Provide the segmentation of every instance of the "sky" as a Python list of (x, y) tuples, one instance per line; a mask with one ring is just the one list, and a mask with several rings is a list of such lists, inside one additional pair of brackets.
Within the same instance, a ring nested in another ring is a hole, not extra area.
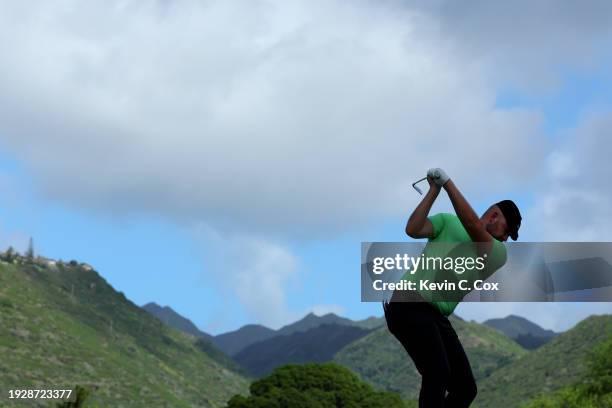
[[(569, 1), (459, 2), (447, 1), (276, 1), (114, 0), (82, 2), (59, 0), (40, 3), (0, 1), (0, 183), (4, 198), (0, 203), (0, 246), (24, 250), (33, 236), (36, 252), (50, 258), (87, 262), (138, 306), (151, 301), (170, 306), (212, 335), (255, 322), (277, 328), (310, 313), (332, 312), (356, 319), (382, 314), (378, 304), (360, 303), (360, 242), (405, 241), (404, 224), (419, 198), (410, 185), (432, 167), (443, 167), (479, 213), (499, 199), (514, 198), (524, 215), (520, 241), (612, 241), (612, 202), (609, 130), (612, 126), (612, 4), (601, 0), (585, 4)], [(476, 321), (518, 313), (549, 329), (566, 330), (591, 313), (612, 313), (612, 303), (551, 304), (460, 304), (457, 314)], [(449, 200), (442, 194), (431, 211), (449, 211)]]

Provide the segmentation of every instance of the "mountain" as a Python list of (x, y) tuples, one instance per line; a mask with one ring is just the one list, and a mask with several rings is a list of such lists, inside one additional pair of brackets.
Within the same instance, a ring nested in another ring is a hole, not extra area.
[(372, 316), (365, 319), (353, 322), (356, 327), (360, 327), (366, 329), (373, 329), (386, 325), (386, 321), (385, 321), (384, 317), (376, 317)]
[(333, 324), (323, 324), (308, 330), (297, 332), (287, 335), (281, 335), (250, 345), (234, 356), (235, 361), (247, 369), (250, 374), (258, 377), (268, 374), (277, 367), (289, 363), (319, 363), (331, 361), (335, 353), (346, 345), (368, 334), (370, 331), (352, 326)]
[[(12, 256), (0, 262), (0, 328), (0, 389), (47, 389), (52, 385), (54, 389), (72, 389), (78, 384), (91, 389), (91, 395), (87, 402), (95, 406), (157, 407), (162, 406), (185, 407), (220, 407), (234, 394), (248, 392), (248, 380), (207, 353), (206, 347), (199, 347), (195, 338), (170, 328), (116, 291), (91, 267), (73, 261), (66, 263), (40, 259), (34, 262)], [(19, 401), (4, 399), (3, 406), (23, 406)]]
[[(168, 306), (163, 307), (153, 302), (151, 302), (141, 307), (146, 311), (159, 319), (168, 326), (194, 336), (203, 338), (209, 341), (217, 348), (228, 356), (232, 356), (251, 344), (267, 339), (273, 336), (277, 335), (276, 331), (260, 325), (246, 325), (237, 330), (214, 336), (206, 333), (198, 329), (193, 322), (178, 313)], [(211, 353), (218, 356), (217, 352), (211, 349)]]
[[(385, 326), (375, 330), (366, 336), (347, 345), (336, 354), (334, 361), (349, 368), (358, 374), (363, 379), (379, 389), (400, 393), (404, 399), (417, 399), (420, 386), (420, 376), (409, 357), (399, 342), (390, 334)], [(489, 327), (473, 322), (466, 322), (453, 316), (451, 321), (468, 355), (476, 379), (481, 380), (500, 368), (527, 354), (527, 351), (498, 331)]]
[(494, 372), (479, 384), (479, 391), (476, 401), (477, 407), (502, 407), (513, 408), (540, 394), (549, 393), (561, 388), (581, 381), (585, 373), (585, 359), (589, 352), (605, 341), (612, 338), (612, 314), (601, 316), (592, 316), (582, 321), (572, 329), (558, 335), (548, 343), (506, 366)]
[(510, 315), (504, 318), (491, 319), (482, 323), (488, 326), (492, 327), (500, 331), (510, 338), (514, 340), (526, 349), (534, 349), (546, 343), (558, 334), (553, 331), (544, 329), (532, 322), (522, 317), (513, 315)]
[(275, 330), (259, 325), (246, 325), (237, 330), (221, 334), (213, 337), (212, 342), (220, 349), (230, 356), (235, 356), (243, 350), (253, 344), (278, 336), (285, 336), (300, 332), (304, 332), (322, 325), (338, 325), (356, 327), (360, 327), (364, 329), (370, 329), (384, 324), (384, 319), (372, 317), (361, 321), (354, 321), (346, 318), (340, 317), (332, 313), (321, 316), (310, 313), (301, 319), (291, 324), (284, 326), (277, 330)]
[(280, 328), (277, 332), (277, 335), (288, 335), (297, 332), (304, 332), (308, 330), (325, 324), (329, 324), (350, 326), (354, 326), (355, 322), (346, 318), (340, 317), (333, 313), (329, 313), (322, 316), (318, 316), (313, 313), (309, 313), (303, 318), (298, 321)]
[(215, 345), (229, 356), (233, 356), (250, 345), (270, 338), (277, 335), (276, 331), (261, 325), (250, 324), (244, 326), (237, 330), (221, 334), (214, 337), (212, 341)]
[(159, 319), (170, 327), (197, 337), (202, 337), (208, 340), (212, 340), (213, 336), (199, 330), (193, 322), (174, 311), (173, 309), (168, 306), (162, 307), (154, 302), (150, 302), (142, 306), (143, 309)]

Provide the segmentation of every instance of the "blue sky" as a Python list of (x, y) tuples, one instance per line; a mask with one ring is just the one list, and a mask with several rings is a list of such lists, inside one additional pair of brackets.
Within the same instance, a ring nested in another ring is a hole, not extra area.
[[(311, 312), (334, 312), (355, 319), (381, 314), (379, 304), (361, 304), (359, 283), (361, 241), (402, 241), (404, 222), (419, 198), (409, 186), (432, 166), (443, 166), (480, 212), (493, 201), (512, 196), (526, 215), (520, 240), (611, 240), (610, 196), (598, 189), (612, 170), (606, 158), (611, 149), (605, 133), (612, 104), (611, 50), (601, 45), (611, 32), (596, 30), (597, 16), (588, 15), (568, 29), (553, 18), (538, 25), (538, 10), (531, 10), (534, 30), (516, 33), (501, 23), (489, 39), (473, 35), (480, 29), (472, 23), (458, 26), (448, 10), (392, 2), (380, 9), (365, 1), (352, 5), (330, 2), (326, 9), (299, 2), (300, 7), (233, 4), (200, 9), (195, 3), (164, 7), (94, 3), (67, 12), (61, 2), (30, 15), (15, 5), (5, 18), (37, 27), (29, 32), (5, 20), (16, 41), (0, 48), (3, 63), (0, 102), (9, 107), (0, 117), (0, 172), (5, 198), (0, 204), (0, 244), (24, 250), (31, 235), (38, 253), (48, 257), (89, 262), (110, 283), (138, 305), (153, 301), (173, 308), (213, 335), (252, 322), (278, 327)], [(539, 305), (468, 305), (458, 308), (459, 315), (479, 321), (516, 312), (550, 329), (565, 330), (590, 313), (612, 312), (611, 304)], [(212, 24), (202, 33), (202, 22), (232, 19), (240, 29), (230, 30), (227, 24)], [(109, 12), (105, 21), (86, 26), (84, 17)], [(450, 210), (442, 195), (433, 211)], [(550, 40), (542, 40), (542, 33), (562, 29)], [(573, 42), (574, 37), (589, 40), (590, 48)], [(489, 15), (484, 5), (471, 11)]]

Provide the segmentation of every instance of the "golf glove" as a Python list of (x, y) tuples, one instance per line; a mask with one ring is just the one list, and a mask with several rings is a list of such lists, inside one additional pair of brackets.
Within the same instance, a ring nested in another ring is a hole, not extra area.
[(427, 176), (432, 178), (434, 180), (435, 184), (441, 187), (451, 178), (445, 173), (445, 171), (440, 168), (433, 168), (428, 170), (427, 175)]

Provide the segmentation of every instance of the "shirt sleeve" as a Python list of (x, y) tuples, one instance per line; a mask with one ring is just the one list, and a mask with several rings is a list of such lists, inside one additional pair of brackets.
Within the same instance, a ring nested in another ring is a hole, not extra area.
[(432, 223), (433, 227), (433, 238), (436, 238), (444, 228), (446, 223), (446, 218), (444, 213), (440, 213), (435, 215), (427, 218)]

